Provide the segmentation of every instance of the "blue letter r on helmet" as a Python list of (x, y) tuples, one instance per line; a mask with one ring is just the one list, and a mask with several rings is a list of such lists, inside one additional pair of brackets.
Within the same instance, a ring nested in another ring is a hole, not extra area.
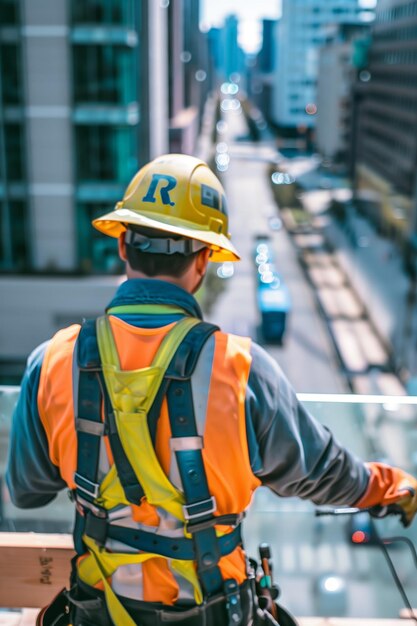
[(154, 203), (156, 202), (155, 193), (157, 189), (159, 181), (164, 181), (167, 183), (163, 186), (160, 186), (159, 189), (160, 196), (163, 204), (166, 205), (174, 206), (175, 202), (171, 201), (169, 194), (170, 191), (176, 187), (177, 181), (173, 176), (162, 174), (153, 174), (152, 179), (146, 194), (142, 199), (143, 202), (149, 202)]

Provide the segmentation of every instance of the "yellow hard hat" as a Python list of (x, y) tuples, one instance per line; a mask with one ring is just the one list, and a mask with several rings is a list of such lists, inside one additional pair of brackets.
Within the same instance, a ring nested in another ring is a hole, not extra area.
[(95, 228), (107, 235), (117, 237), (131, 225), (143, 228), (155, 229), (204, 243), (213, 251), (210, 260), (215, 262), (238, 261), (240, 257), (230, 240), (225, 194), (222, 185), (206, 163), (194, 157), (180, 154), (168, 154), (157, 158), (139, 170), (128, 186), (122, 200), (116, 204), (115, 210), (96, 219), (92, 223)]

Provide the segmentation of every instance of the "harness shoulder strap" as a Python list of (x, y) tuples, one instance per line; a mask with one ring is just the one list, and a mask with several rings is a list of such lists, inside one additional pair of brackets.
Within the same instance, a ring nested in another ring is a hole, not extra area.
[(190, 332), (179, 348), (166, 373), (169, 383), (167, 395), (169, 415), (172, 434), (171, 447), (175, 453), (186, 502), (183, 508), (188, 531), (192, 536), (195, 548), (198, 575), (205, 593), (209, 596), (224, 590), (229, 595), (233, 593), (234, 600), (231, 604), (239, 624), (240, 618), (240, 600), (236, 581), (223, 581), (218, 564), (221, 557), (220, 544), (214, 528), (215, 519), (214, 514), (217, 507), (215, 498), (210, 494), (202, 455), (203, 439), (198, 433), (192, 396), (191, 377), (205, 343), (218, 327), (203, 323)]
[[(101, 436), (108, 435), (111, 449), (119, 478), (127, 501), (137, 505), (143, 496), (144, 492), (128, 460), (121, 444), (114, 422), (114, 418), (103, 377), (96, 332), (96, 320), (86, 320), (81, 328), (77, 343), (77, 362), (79, 377), (77, 400), (78, 410), (76, 421), (78, 444), (77, 472), (75, 481), (79, 490), (84, 492), (77, 495), (88, 496), (88, 501), (92, 502), (98, 495), (98, 464), (100, 452)], [(101, 421), (101, 401), (104, 401), (105, 423)], [(91, 437), (86, 437), (86, 432)]]

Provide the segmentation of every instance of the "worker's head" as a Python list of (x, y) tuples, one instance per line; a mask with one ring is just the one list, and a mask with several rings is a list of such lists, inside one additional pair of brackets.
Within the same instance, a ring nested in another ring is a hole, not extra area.
[(185, 155), (172, 154), (159, 157), (139, 170), (128, 186), (122, 200), (117, 203), (114, 211), (94, 220), (93, 225), (104, 234), (119, 238), (119, 252), (122, 259), (126, 261), (128, 276), (169, 277), (186, 281), (184, 287), (194, 292), (193, 281), (199, 276), (198, 285), (205, 272), (208, 261), (239, 261), (239, 255), (230, 241), (225, 195), (222, 185), (207, 165), (197, 158)]

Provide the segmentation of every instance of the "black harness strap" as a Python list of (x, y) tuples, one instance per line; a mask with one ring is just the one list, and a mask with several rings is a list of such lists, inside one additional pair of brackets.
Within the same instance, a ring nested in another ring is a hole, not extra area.
[[(119, 478), (127, 500), (133, 504), (139, 505), (144, 492), (124, 451), (117, 430), (113, 412), (102, 373), (101, 362), (98, 348), (96, 332), (96, 320), (86, 320), (81, 329), (77, 343), (77, 361), (80, 374), (80, 379), (78, 395), (78, 401), (89, 407), (91, 414), (89, 421), (101, 424), (101, 401), (103, 397), (106, 421), (105, 431), (100, 433), (97, 430), (97, 435), (107, 434)], [(86, 462), (90, 454), (98, 459), (100, 451), (100, 436), (95, 439), (84, 440)], [(78, 464), (77, 469), (80, 482), (86, 477), (91, 480), (97, 487), (97, 478), (98, 462), (94, 472), (92, 466), (88, 469), (90, 476), (86, 473), (86, 469)], [(93, 407), (88, 400), (89, 395), (99, 400)], [(79, 423), (76, 421), (77, 433)], [(85, 409), (83, 415), (86, 416)]]
[[(87, 535), (97, 541), (100, 545), (104, 545), (107, 539), (115, 540), (141, 551), (159, 554), (168, 558), (188, 560), (196, 560), (196, 554), (193, 540), (182, 537), (170, 537), (150, 532), (107, 523), (107, 529), (104, 537), (101, 533), (98, 525), (88, 527), (88, 524), (85, 531)], [(241, 544), (241, 537), (240, 526), (237, 526), (232, 532), (219, 538), (219, 548), (221, 556), (225, 556), (231, 553), (237, 546)]]
[[(77, 408), (75, 423), (77, 438), (77, 468), (74, 479), (76, 485), (75, 494), (77, 509), (74, 531), (74, 543), (77, 554), (85, 553), (85, 549), (82, 539), (83, 533), (92, 534), (103, 539), (107, 532), (107, 511), (95, 504), (99, 491), (98, 475), (101, 443), (102, 436), (108, 435), (117, 470), (125, 495), (129, 502), (139, 504), (144, 493), (124, 452), (115, 426), (113, 414), (103, 378), (96, 336), (96, 320), (85, 320), (81, 328), (77, 341), (76, 353), (79, 376), (78, 381)], [(105, 422), (101, 421), (101, 403), (104, 398)]]
[[(203, 322), (191, 330), (177, 351), (166, 373), (165, 377), (170, 381), (167, 393), (169, 416), (172, 434), (171, 447), (175, 453), (185, 497), (184, 515), (187, 521), (187, 530), (192, 533), (195, 549), (198, 575), (206, 595), (210, 596), (223, 590), (225, 585), (218, 564), (221, 557), (220, 542), (212, 524), (203, 524), (217, 518), (213, 515), (217, 508), (215, 498), (210, 494), (201, 451), (203, 446), (202, 438), (198, 434), (192, 397), (191, 378), (202, 350), (207, 340), (218, 327)], [(236, 606), (236, 616), (240, 609)]]
[(81, 507), (84, 502), (88, 505), (92, 505), (99, 492), (99, 485), (97, 479), (99, 464), (101, 437), (106, 433), (106, 425), (101, 420), (101, 402), (102, 396), (99, 378), (100, 374), (100, 362), (98, 357), (97, 346), (91, 331), (94, 326), (92, 319), (84, 322), (77, 340), (78, 389), (76, 407), (75, 423), (77, 438), (77, 468), (74, 476), (77, 510), (74, 531), (74, 543), (77, 554), (82, 554), (85, 550), (82, 539), (85, 530), (86, 518)]

